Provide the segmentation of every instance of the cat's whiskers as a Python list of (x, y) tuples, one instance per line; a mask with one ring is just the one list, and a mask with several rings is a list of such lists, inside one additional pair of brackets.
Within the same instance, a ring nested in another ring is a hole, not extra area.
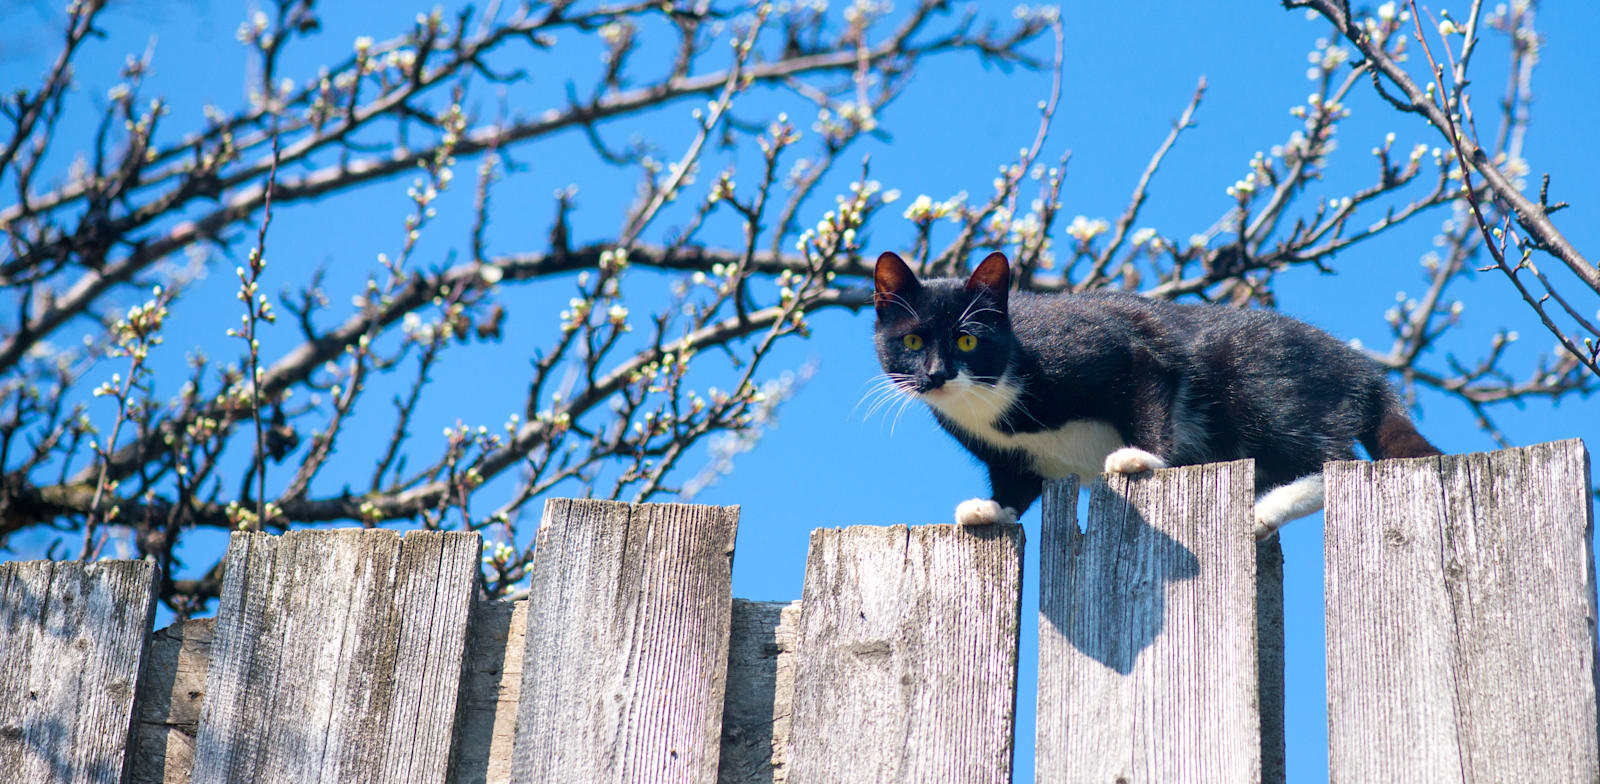
[[(970, 405), (979, 404), (988, 410), (990, 422), (998, 424), (1006, 418), (1000, 400), (993, 395), (980, 392), (977, 388), (980, 384), (976, 379), (969, 379), (965, 389), (972, 391), (965, 396)], [(993, 384), (987, 386), (993, 388)]]
[[(993, 313), (1003, 318), (1006, 314), (998, 309), (990, 307), (984, 307), (972, 312), (964, 312), (961, 317), (957, 319), (959, 329), (967, 329), (969, 325), (976, 329), (991, 331), (991, 326), (977, 320), (978, 316), (984, 313)], [(972, 306), (968, 305), (969, 311)]]
[(974, 305), (978, 304), (979, 300), (974, 297), (966, 306), (961, 314), (956, 320), (958, 324), (963, 323), (967, 320), (970, 313)]
[(991, 312), (1004, 317), (1005, 313), (998, 309), (986, 305), (973, 312), (973, 307), (979, 304), (981, 300), (975, 297), (967, 304), (962, 313), (956, 320), (959, 323), (963, 323), (976, 316), (982, 313)]
[(898, 400), (902, 401), (911, 398), (911, 392), (901, 387), (889, 387), (880, 392), (863, 417), (864, 422), (879, 411)]
[[(868, 421), (877, 412), (901, 394), (891, 385), (887, 387), (881, 387), (871, 391), (869, 395), (872, 399), (862, 415), (861, 421)], [(860, 402), (856, 405), (859, 409)], [(865, 396), (862, 402), (866, 402)]]
[(1006, 412), (1002, 410), (1000, 403), (994, 396), (982, 394), (973, 394), (968, 397), (974, 401), (981, 404), (989, 410), (991, 421), (998, 424), (1003, 419)]
[[(1029, 412), (1025, 406), (1016, 406), (1015, 410), (1020, 412), (1036, 425), (1042, 430), (1047, 430), (1051, 429), (1030, 412)], [(1010, 425), (1009, 418), (1007, 420), (1008, 427)]]
[(881, 297), (884, 301), (898, 305), (906, 310), (914, 320), (921, 321), (921, 316), (911, 304), (898, 294), (892, 292), (878, 291), (875, 296)]
[[(1043, 431), (1051, 429), (1042, 422), (1028, 410), (1028, 406), (1019, 400), (1016, 404), (1009, 406), (1010, 410), (1020, 413), (1036, 425)], [(1009, 414), (1005, 412), (997, 412), (996, 416), (997, 420), (1004, 418), (1004, 422), (1009, 428), (1011, 423)], [(997, 386), (1005, 380), (1003, 375), (993, 379), (991, 386)], [(1018, 388), (1016, 395), (1020, 399), (1022, 392), (1022, 388)], [(995, 401), (994, 405), (998, 408), (999, 404)]]
[(998, 434), (1013, 433), (1009, 423), (1013, 412), (1019, 412), (1038, 425), (1041, 432), (1054, 429), (1044, 425), (1031, 413), (1017, 402), (1022, 390), (1004, 374), (997, 376), (973, 376), (962, 373), (947, 385), (949, 392), (936, 400), (925, 396), (924, 400), (958, 425), (978, 436), (992, 431)]
[(873, 413), (887, 401), (892, 399), (900, 394), (899, 386), (894, 382), (888, 380), (884, 380), (866, 393), (857, 405), (858, 408), (870, 398), (870, 402), (863, 416), (863, 421), (870, 418)]
[[(921, 395), (921, 399), (931, 407), (959, 422), (967, 422), (983, 419), (983, 408), (993, 408), (993, 402), (982, 400), (988, 406), (979, 406), (975, 402), (986, 397), (981, 387), (973, 381), (971, 376), (962, 371), (935, 391)], [(984, 421), (993, 421), (993, 414)]]
[(894, 417), (891, 423), (890, 430), (890, 436), (893, 437), (900, 418), (910, 406), (910, 403), (918, 399), (916, 395), (912, 394), (906, 394), (902, 400), (901, 404)]
[(853, 416), (860, 406), (870, 398), (875, 399), (886, 393), (891, 392), (895, 382), (885, 374), (880, 373), (866, 380), (861, 386), (867, 387), (847, 417)]
[(868, 420), (878, 411), (897, 398), (911, 398), (914, 390), (914, 379), (910, 374), (884, 373), (869, 379), (871, 386), (852, 409), (851, 415), (870, 399), (866, 412), (862, 415), (862, 421)]

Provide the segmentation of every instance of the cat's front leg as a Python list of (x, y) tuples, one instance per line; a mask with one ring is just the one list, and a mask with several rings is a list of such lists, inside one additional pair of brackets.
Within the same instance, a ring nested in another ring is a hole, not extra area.
[(1134, 474), (1168, 467), (1168, 463), (1159, 456), (1136, 447), (1127, 446), (1116, 450), (1109, 454), (1106, 459), (1104, 469), (1107, 473), (1128, 474)]
[(1001, 458), (985, 461), (989, 469), (992, 499), (973, 498), (959, 503), (955, 511), (955, 522), (961, 526), (1017, 522), (1021, 515), (1038, 497), (1042, 491), (1043, 479), (1014, 459)]
[(1178, 418), (1185, 416), (1186, 385), (1181, 381), (1172, 381), (1159, 372), (1157, 361), (1147, 353), (1140, 353), (1133, 358), (1136, 368), (1142, 369), (1143, 380), (1137, 384), (1130, 403), (1131, 422), (1123, 434), (1127, 444), (1106, 456), (1104, 472), (1119, 474), (1136, 474), (1167, 467), (1172, 464), (1161, 456), (1174, 454), (1174, 435), (1179, 428)]
[(988, 499), (974, 498), (961, 502), (956, 508), (954, 518), (957, 526), (969, 526), (1016, 523), (1020, 513), (1014, 508), (1002, 506), (999, 502)]

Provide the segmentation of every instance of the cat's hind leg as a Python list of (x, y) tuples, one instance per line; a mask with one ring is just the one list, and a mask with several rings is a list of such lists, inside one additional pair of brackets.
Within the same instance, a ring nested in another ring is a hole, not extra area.
[(1324, 482), (1321, 472), (1301, 477), (1287, 484), (1273, 488), (1257, 498), (1254, 508), (1254, 534), (1258, 540), (1268, 537), (1288, 522), (1313, 513), (1324, 507)]

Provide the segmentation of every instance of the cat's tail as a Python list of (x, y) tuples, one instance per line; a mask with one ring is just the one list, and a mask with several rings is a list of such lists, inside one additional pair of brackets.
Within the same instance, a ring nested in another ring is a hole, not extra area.
[(1444, 454), (1419, 433), (1394, 394), (1386, 389), (1378, 405), (1377, 416), (1370, 418), (1371, 425), (1360, 437), (1361, 442), (1373, 459), (1406, 458), (1434, 456)]

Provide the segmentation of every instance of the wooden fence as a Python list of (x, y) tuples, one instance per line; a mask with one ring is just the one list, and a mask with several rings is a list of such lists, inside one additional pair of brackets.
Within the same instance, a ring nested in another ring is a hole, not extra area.
[[(150, 632), (155, 576), (146, 562), (0, 563), (0, 778), (22, 782), (651, 782), (843, 784), (858, 782), (1009, 782), (1011, 766), (1024, 539), (1020, 528), (856, 527), (813, 531), (802, 600), (786, 604), (732, 600), (729, 589), (738, 508), (551, 500), (543, 512), (529, 599), (513, 603), (473, 600), (480, 545), (476, 534), (350, 530), (233, 535), (218, 616)], [(1328, 466), (1325, 540), (1330, 761), (1335, 782), (1600, 781), (1592, 514), (1587, 453), (1578, 440), (1486, 454)], [(1042, 527), (1037, 782), (1283, 782), (1282, 553), (1250, 538), (1251, 464), (1239, 461), (1097, 481), (1081, 528), (1073, 479), (1048, 487)]]

